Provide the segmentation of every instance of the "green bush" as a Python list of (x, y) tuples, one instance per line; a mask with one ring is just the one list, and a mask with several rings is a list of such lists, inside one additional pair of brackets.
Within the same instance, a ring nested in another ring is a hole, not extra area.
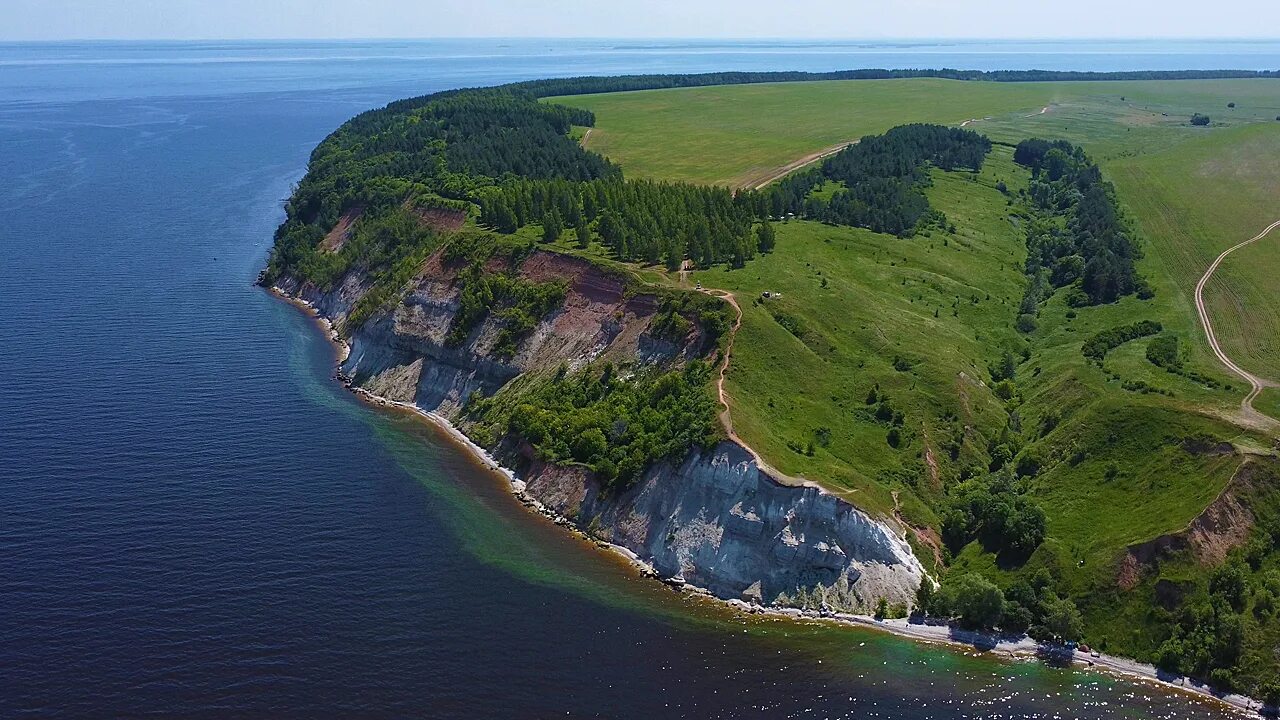
[(1088, 358), (1101, 363), (1107, 353), (1111, 350), (1126, 342), (1143, 337), (1157, 334), (1162, 331), (1162, 326), (1157, 321), (1146, 320), (1128, 325), (1115, 327), (1099, 332), (1087, 340), (1083, 345), (1081, 351)]
[(1182, 364), (1179, 354), (1179, 346), (1178, 337), (1171, 335), (1161, 335), (1151, 340), (1148, 344), (1146, 351), (1146, 356), (1149, 361), (1158, 366), (1173, 371), (1180, 369)]
[(693, 447), (709, 447), (722, 437), (717, 417), (718, 403), (712, 391), (713, 370), (708, 362), (693, 361), (682, 368), (666, 371), (648, 369), (626, 379), (619, 377), (613, 364), (607, 363), (543, 380), (521, 391), (518, 398), (499, 396), (469, 403), (466, 416), (483, 427), (491, 427), (496, 435), (511, 435), (531, 444), (542, 459), (554, 463), (579, 463), (590, 467), (608, 487), (619, 488), (633, 481), (654, 462), (679, 457)]

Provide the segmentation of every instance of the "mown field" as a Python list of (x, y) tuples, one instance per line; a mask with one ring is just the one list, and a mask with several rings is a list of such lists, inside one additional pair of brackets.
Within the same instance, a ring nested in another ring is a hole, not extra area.
[[(1023, 287), (1024, 238), (1016, 195), (1029, 176), (999, 144), (980, 174), (934, 172), (929, 200), (955, 227), (955, 234), (936, 229), (906, 240), (858, 229), (798, 221), (777, 224), (777, 250), (738, 269), (696, 271), (688, 281), (735, 292), (744, 312), (727, 384), (735, 430), (783, 472), (815, 480), (874, 512), (897, 513), (917, 526), (938, 528), (947, 487), (976, 469), (978, 453), (1013, 431), (1022, 450), (1044, 466), (1023, 481), (1048, 516), (1048, 539), (1024, 566), (1008, 566), (974, 542), (949, 560), (949, 572), (979, 571), (1004, 583), (1031, 568), (1048, 568), (1082, 605), (1092, 643), (1149, 658), (1166, 635), (1169, 616), (1154, 611), (1156, 579), (1204, 578), (1196, 563), (1172, 561), (1129, 593), (1117, 590), (1117, 564), (1126, 547), (1184, 528), (1227, 487), (1243, 456), (1188, 453), (1185, 438), (1208, 437), (1231, 442), (1244, 453), (1271, 453), (1272, 439), (1235, 421), (1245, 384), (1220, 366), (1203, 339), (1193, 304), (1194, 284), (1217, 254), (1280, 218), (1280, 83), (1271, 80), (1042, 83), (1010, 84), (898, 80), (731, 86), (571, 97), (556, 100), (594, 110), (598, 121), (586, 144), (621, 164), (629, 175), (747, 187), (799, 157), (907, 122), (961, 123), (1004, 144), (1031, 137), (1064, 138), (1082, 146), (1099, 162), (1145, 245), (1139, 270), (1157, 292), (1154, 298), (1072, 310), (1057, 295), (1041, 310), (1036, 331), (1025, 335), (1012, 329)], [(1280, 379), (1280, 244), (1280, 234), (1231, 257), (1205, 293), (1223, 348), (1249, 370)], [(1177, 341), (1189, 374), (1171, 374), (1147, 360), (1148, 337), (1120, 345), (1099, 366), (1085, 360), (1080, 345), (1094, 333), (1141, 320), (1157, 320)], [(1007, 351), (1016, 357), (1015, 396), (997, 398), (989, 369)], [(1250, 641), (1250, 673), (1269, 673), (1264, 649)], [(1256, 404), (1261, 411), (1280, 411), (1280, 390), (1268, 390)], [(1197, 111), (1213, 117), (1210, 128), (1192, 127), (1187, 120)], [(876, 417), (885, 395), (900, 418)], [(1260, 621), (1253, 635), (1271, 637), (1277, 628)]]

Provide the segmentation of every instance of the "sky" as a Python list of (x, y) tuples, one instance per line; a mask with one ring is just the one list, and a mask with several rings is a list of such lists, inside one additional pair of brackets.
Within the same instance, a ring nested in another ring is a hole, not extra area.
[(0, 40), (130, 39), (401, 38), (477, 37), (741, 38), (820, 38), (824, 39), (953, 38), (1280, 38), (1280, 3), (1275, 0), (630, 0), (325, 0), (0, 0)]

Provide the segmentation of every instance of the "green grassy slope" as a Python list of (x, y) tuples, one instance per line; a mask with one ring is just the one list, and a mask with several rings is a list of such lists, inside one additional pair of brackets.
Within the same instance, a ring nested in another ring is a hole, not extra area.
[[(1242, 457), (1187, 452), (1184, 438), (1209, 435), (1255, 452), (1268, 453), (1272, 439), (1232, 422), (1245, 386), (1216, 362), (1202, 337), (1191, 298), (1196, 281), (1217, 254), (1280, 217), (1280, 84), (1269, 80), (1106, 83), (964, 84), (940, 79), (721, 87), (564, 98), (598, 113), (588, 145), (619, 162), (630, 175), (742, 185), (808, 153), (904, 122), (980, 120), (968, 126), (1008, 144), (1027, 137), (1065, 138), (1084, 146), (1101, 165), (1146, 244), (1140, 271), (1156, 289), (1156, 299), (1071, 310), (1058, 295), (1041, 312), (1035, 333), (1020, 335), (1011, 326), (1025, 284), (1019, 202), (996, 190), (1002, 180), (1014, 196), (1028, 176), (999, 145), (980, 174), (934, 172), (929, 199), (956, 227), (955, 235), (936, 229), (908, 240), (804, 221), (777, 224), (778, 250), (738, 270), (702, 269), (688, 281), (736, 292), (744, 312), (727, 384), (736, 431), (782, 471), (817, 481), (869, 509), (937, 529), (945, 488), (967, 474), (985, 472), (987, 446), (1009, 425), (1045, 469), (1028, 481), (1028, 491), (1048, 513), (1048, 539), (1023, 568), (1003, 568), (975, 543), (951, 558), (951, 572), (977, 569), (1004, 582), (1032, 568), (1048, 567), (1083, 607), (1090, 641), (1149, 658), (1167, 635), (1171, 616), (1151, 610), (1157, 579), (1204, 578), (1207, 570), (1186, 559), (1170, 561), (1131, 592), (1119, 592), (1116, 577), (1125, 547), (1183, 529), (1224, 490)], [(1225, 349), (1250, 370), (1280, 379), (1279, 235), (1242, 252), (1222, 267), (1206, 295)], [(1112, 350), (1101, 368), (1084, 360), (1080, 345), (1094, 333), (1140, 320), (1156, 320), (1178, 338), (1187, 366), (1220, 384), (1216, 387), (1164, 371), (1146, 359), (1147, 337)], [(987, 369), (1007, 349), (1019, 358), (1012, 400), (997, 398)], [(897, 448), (888, 441), (893, 422), (877, 418), (866, 398), (873, 387), (903, 416)], [(1251, 678), (1276, 666), (1250, 640), (1246, 647)], [(1260, 410), (1280, 411), (1280, 393), (1271, 389), (1257, 402)], [(1194, 129), (1186, 121), (1194, 111), (1213, 115), (1214, 126)], [(1256, 637), (1280, 633), (1262, 617)]]

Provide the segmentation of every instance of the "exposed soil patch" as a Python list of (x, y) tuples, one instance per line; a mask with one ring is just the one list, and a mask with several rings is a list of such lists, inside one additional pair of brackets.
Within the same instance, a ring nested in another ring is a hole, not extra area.
[(424, 225), (438, 232), (451, 232), (459, 230), (466, 221), (466, 213), (460, 210), (445, 208), (412, 208), (412, 212), (417, 216)]
[(1149, 572), (1157, 571), (1161, 560), (1176, 555), (1187, 553), (1198, 562), (1207, 565), (1221, 564), (1231, 550), (1245, 544), (1256, 519), (1248, 504), (1247, 497), (1253, 488), (1259, 465), (1249, 460), (1244, 460), (1219, 497), (1212, 503), (1183, 530), (1130, 546), (1122, 559), (1117, 580), (1123, 590), (1132, 590)]
[(341, 250), (342, 246), (350, 236), (355, 224), (362, 214), (364, 206), (356, 206), (343, 213), (336, 224), (326, 235), (318, 247), (323, 251), (336, 253)]

